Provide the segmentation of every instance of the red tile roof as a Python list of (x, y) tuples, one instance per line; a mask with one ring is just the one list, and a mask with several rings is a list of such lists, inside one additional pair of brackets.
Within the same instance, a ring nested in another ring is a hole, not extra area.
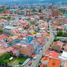
[(67, 67), (67, 62), (65, 62), (64, 67)]
[(1, 36), (0, 34), (0, 40), (2, 40), (8, 37), (7, 36), (7, 35), (2, 34)]
[(60, 41), (56, 41), (55, 43), (54, 41), (54, 45), (57, 45), (62, 47), (64, 43)]
[(22, 27), (26, 27), (28, 24), (28, 22), (27, 22), (22, 19), (18, 21), (24, 26)]
[(46, 55), (54, 58), (58, 58), (59, 53), (58, 53), (55, 51), (48, 51), (47, 50)]
[(41, 64), (40, 67), (46, 67), (45, 64)]
[(59, 59), (50, 59), (47, 67), (60, 67), (60, 63), (61, 63)]
[(46, 56), (41, 59), (44, 60), (44, 61), (49, 59), (48, 56)]

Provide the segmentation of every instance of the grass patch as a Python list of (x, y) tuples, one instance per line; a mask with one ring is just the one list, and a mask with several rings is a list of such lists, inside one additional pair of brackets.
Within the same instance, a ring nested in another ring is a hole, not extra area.
[(1, 56), (0, 57), (0, 64), (4, 64), (9, 62), (9, 59), (12, 55), (10, 53), (6, 53)]
[(24, 61), (28, 58), (21, 57), (23, 58), (21, 58), (17, 57), (19, 58), (15, 58), (7, 64), (10, 66), (13, 65), (20, 65), (24, 63)]
[[(13, 57), (13, 55), (10, 53), (6, 53), (1, 56), (0, 57), (0, 64), (7, 64), (9, 66), (16, 65), (20, 65), (24, 63), (24, 62), (27, 58), (28, 57)], [(11, 58), (12, 56), (13, 58), (14, 59), (10, 60), (8, 59)]]

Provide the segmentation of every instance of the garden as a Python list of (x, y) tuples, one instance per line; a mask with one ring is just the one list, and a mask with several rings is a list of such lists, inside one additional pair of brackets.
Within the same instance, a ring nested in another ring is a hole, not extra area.
[(23, 64), (24, 62), (24, 61), (28, 58), (23, 56), (21, 57), (16, 57), (14, 56), (10, 53), (6, 53), (0, 56), (0, 65), (3, 64), (7, 64), (8, 66), (19, 65)]

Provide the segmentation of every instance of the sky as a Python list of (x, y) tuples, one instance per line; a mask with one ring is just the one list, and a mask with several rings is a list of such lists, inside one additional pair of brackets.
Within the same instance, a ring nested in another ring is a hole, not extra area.
[(65, 3), (65, 1), (67, 5), (67, 0), (0, 0), (0, 4), (18, 4), (16, 3), (21, 4), (28, 4), (41, 3), (57, 3), (61, 2)]

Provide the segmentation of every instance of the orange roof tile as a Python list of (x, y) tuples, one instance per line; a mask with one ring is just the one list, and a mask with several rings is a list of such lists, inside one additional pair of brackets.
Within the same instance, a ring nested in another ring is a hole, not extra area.
[(41, 64), (40, 67), (46, 67), (45, 64)]
[(50, 59), (47, 67), (60, 67), (60, 60), (56, 59)]

